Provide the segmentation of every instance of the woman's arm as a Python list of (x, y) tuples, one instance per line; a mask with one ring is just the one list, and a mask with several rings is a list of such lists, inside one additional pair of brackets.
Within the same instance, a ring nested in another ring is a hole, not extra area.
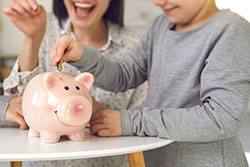
[(35, 0), (33, 1), (26, 0), (22, 1), (17, 0), (13, 0), (10, 7), (5, 7), (4, 6), (3, 11), (15, 25), (24, 35), (24, 38), (23, 45), (19, 60), (19, 69), (18, 69), (20, 72), (25, 71), (31, 71), (37, 66), (38, 58), (38, 53), (46, 28), (46, 14), (45, 9), (41, 6), (39, 6)]
[[(22, 49), (17, 61), (11, 73), (9, 78), (4, 82), (4, 87), (6, 94), (21, 94), (23, 88), (16, 86), (23, 85), (22, 80), (27, 80), (27, 73), (21, 74), (21, 72), (25, 72), (36, 71), (35, 68), (38, 64), (38, 55), (40, 47), (46, 28), (46, 13), (43, 7), (38, 5), (36, 1), (29, 1), (27, 0), (23, 1), (13, 0), (10, 7), (3, 7), (3, 11), (15, 25), (24, 35), (24, 39)], [(34, 73), (36, 72), (31, 72)]]

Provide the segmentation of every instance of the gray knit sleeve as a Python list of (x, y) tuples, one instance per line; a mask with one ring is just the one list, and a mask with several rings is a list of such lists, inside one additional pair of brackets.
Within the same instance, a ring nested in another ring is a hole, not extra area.
[(151, 31), (143, 37), (140, 41), (131, 51), (131, 52), (126, 54), (116, 61), (109, 60), (101, 55), (96, 49), (83, 45), (83, 55), (79, 61), (69, 63), (79, 69), (82, 73), (87, 71), (93, 74), (95, 78), (94, 85), (108, 91), (117, 92), (123, 92), (131, 88), (135, 88), (142, 83), (147, 80), (148, 72), (150, 69), (150, 65), (148, 64), (150, 61), (150, 55), (152, 47), (151, 44), (153, 42), (152, 35)]
[[(247, 110), (250, 94), (250, 27), (248, 23), (239, 20), (232, 24), (225, 26), (219, 37), (214, 44), (211, 44), (204, 66), (199, 76), (200, 84), (200, 104), (194, 106), (179, 108), (145, 108), (142, 110), (125, 110), (121, 112), (122, 122), (122, 127), (123, 135), (156, 136), (170, 139), (175, 141), (194, 142), (207, 142), (230, 138), (237, 135), (237, 133), (247, 115)], [(192, 101), (192, 96), (188, 98)]]

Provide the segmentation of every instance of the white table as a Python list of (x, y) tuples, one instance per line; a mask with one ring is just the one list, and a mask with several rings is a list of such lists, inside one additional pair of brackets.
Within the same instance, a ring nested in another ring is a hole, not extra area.
[(0, 128), (0, 161), (25, 161), (48, 160), (77, 159), (82, 158), (102, 157), (116, 155), (125, 154), (143, 151), (149, 150), (161, 147), (171, 143), (173, 141), (158, 138), (154, 137), (140, 137), (136, 136), (120, 137), (115, 137), (103, 138), (91, 135), (87, 130), (86, 134), (87, 138), (85, 141), (71, 141), (66, 138), (64, 138), (58, 143), (49, 144), (40, 142), (40, 138), (32, 138), (27, 136), (28, 130), (23, 131), (16, 128), (7, 128)]

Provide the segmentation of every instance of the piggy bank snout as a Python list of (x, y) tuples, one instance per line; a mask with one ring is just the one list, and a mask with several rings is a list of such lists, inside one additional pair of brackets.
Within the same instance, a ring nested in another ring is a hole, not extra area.
[(79, 126), (89, 121), (92, 111), (92, 105), (88, 99), (84, 97), (77, 97), (66, 101), (62, 108), (62, 109), (59, 113), (58, 112), (60, 121), (61, 121), (65, 124), (66, 124), (70, 126)]
[(84, 111), (84, 104), (79, 102), (78, 102), (74, 104), (73, 105), (71, 111), (70, 109), (71, 112), (70, 113), (74, 115), (72, 116), (77, 116), (78, 114), (82, 114)]
[(84, 116), (85, 112), (87, 112), (86, 109), (88, 108), (85, 108), (89, 106), (84, 104), (86, 103), (82, 102), (76, 101), (78, 102), (73, 102), (70, 104), (67, 105), (69, 106), (66, 106), (65, 110), (68, 117), (73, 118), (85, 117)]

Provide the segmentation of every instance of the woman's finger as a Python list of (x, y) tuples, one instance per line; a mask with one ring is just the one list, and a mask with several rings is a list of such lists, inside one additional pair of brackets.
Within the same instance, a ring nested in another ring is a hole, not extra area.
[(17, 13), (11, 8), (7, 7), (3, 7), (2, 10), (6, 15), (10, 16), (17, 15)]
[(27, 125), (24, 119), (21, 115), (17, 114), (17, 117), (15, 118), (15, 122), (19, 124), (20, 125), (19, 128), (23, 130), (26, 129), (27, 129), (28, 126)]
[(17, 102), (18, 104), (22, 104), (22, 96), (18, 96), (17, 98), (16, 96)]
[(19, 128), (22, 129), (26, 129), (27, 127), (27, 125), (24, 119), (24, 117), (17, 112), (13, 113), (11, 117), (13, 117), (8, 121), (11, 122), (15, 122), (20, 125)]
[(29, 14), (32, 14), (33, 10), (34, 11), (32, 7), (28, 1), (26, 0), (20, 0), (16, 2)]
[(22, 111), (22, 104), (15, 104), (16, 110), (16, 111), (19, 115), (23, 116)]
[(28, 12), (17, 2), (16, 1), (12, 1), (11, 4), (11, 8), (16, 12), (21, 15), (25, 16), (29, 16)]
[(32, 7), (34, 11), (36, 11), (38, 7), (38, 2), (37, 4), (36, 0), (28, 0), (29, 3)]

